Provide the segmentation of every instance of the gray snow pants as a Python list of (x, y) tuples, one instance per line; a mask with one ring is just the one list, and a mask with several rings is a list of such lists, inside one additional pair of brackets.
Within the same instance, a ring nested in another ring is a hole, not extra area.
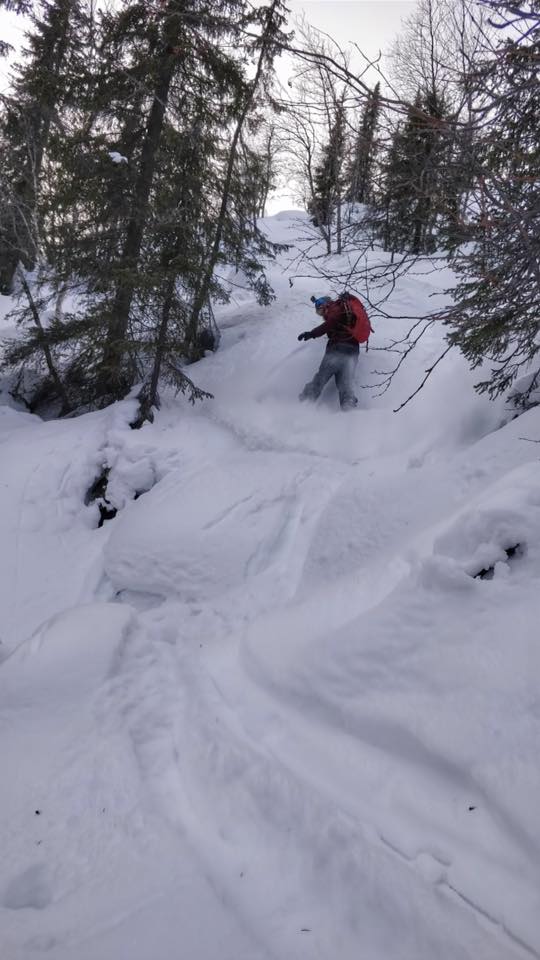
[(327, 382), (334, 376), (339, 396), (341, 408), (348, 409), (356, 406), (358, 402), (353, 389), (353, 379), (358, 361), (359, 350), (346, 344), (336, 344), (326, 350), (319, 369), (312, 380), (306, 384), (299, 398), (301, 400), (316, 400), (320, 395)]

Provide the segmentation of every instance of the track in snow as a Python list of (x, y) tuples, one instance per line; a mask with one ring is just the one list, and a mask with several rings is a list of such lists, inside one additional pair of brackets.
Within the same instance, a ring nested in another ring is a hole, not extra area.
[[(8, 632), (13, 645), (53, 614), (74, 606), (0, 667), (6, 700), (10, 826), (0, 888), (5, 943), (11, 960), (29, 960), (42, 953), (56, 960), (143, 960), (181, 955), (196, 960), (335, 958), (339, 960), (502, 960), (540, 955), (534, 875), (539, 852), (534, 832), (535, 775), (528, 750), (535, 737), (523, 626), (506, 612), (527, 604), (537, 560), (533, 543), (523, 566), (490, 585), (473, 582), (439, 544), (439, 526), (478, 497), (511, 466), (532, 457), (530, 445), (517, 444), (522, 425), (489, 436), (497, 415), (470, 394), (470, 379), (460, 363), (399, 420), (390, 413), (396, 396), (362, 400), (362, 409), (342, 417), (329, 390), (317, 408), (297, 405), (296, 396), (320, 358), (321, 344), (296, 348), (295, 335), (310, 324), (311, 282), (276, 276), (278, 303), (270, 313), (246, 303), (225, 315), (222, 349), (195, 369), (194, 379), (217, 397), (192, 411), (173, 400), (137, 435), (101, 414), (64, 424), (19, 426), (11, 453), (24, 451), (24, 430), (33, 431), (21, 498), (17, 491), (21, 471), (12, 455), (10, 515), (19, 557), (15, 579), (7, 563)], [(117, 451), (117, 488), (150, 471), (159, 482), (99, 532), (75, 509), (104, 449)], [(358, 377), (368, 377), (373, 360), (362, 355)], [(413, 280), (399, 296), (420, 296)], [(515, 640), (510, 653), (504, 637), (511, 629)]]

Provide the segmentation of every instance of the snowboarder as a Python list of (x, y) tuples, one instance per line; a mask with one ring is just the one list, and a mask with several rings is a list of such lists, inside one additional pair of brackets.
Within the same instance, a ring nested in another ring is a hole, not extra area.
[(317, 314), (323, 318), (323, 322), (312, 330), (301, 333), (298, 337), (299, 342), (327, 334), (328, 341), (325, 353), (319, 369), (312, 380), (306, 384), (299, 397), (300, 400), (316, 400), (329, 380), (334, 377), (338, 391), (341, 409), (346, 410), (355, 408), (358, 402), (353, 389), (353, 379), (358, 360), (360, 342), (367, 342), (371, 328), (366, 312), (358, 299), (350, 294), (343, 294), (334, 302), (329, 296), (311, 297)]

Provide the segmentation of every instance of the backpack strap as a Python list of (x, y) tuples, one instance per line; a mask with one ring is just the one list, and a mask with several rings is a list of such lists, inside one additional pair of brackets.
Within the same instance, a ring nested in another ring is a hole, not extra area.
[(345, 326), (349, 328), (354, 327), (356, 321), (354, 313), (350, 305), (350, 299), (348, 293), (344, 292), (337, 298), (343, 307), (344, 312), (345, 316)]

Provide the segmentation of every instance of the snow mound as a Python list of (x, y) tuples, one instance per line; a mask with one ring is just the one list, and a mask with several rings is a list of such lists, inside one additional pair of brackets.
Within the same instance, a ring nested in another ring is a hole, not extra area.
[(0, 686), (5, 704), (13, 701), (20, 705), (21, 700), (30, 704), (49, 702), (58, 704), (62, 700), (76, 701), (96, 688), (99, 682), (111, 672), (117, 652), (132, 624), (133, 612), (129, 607), (108, 603), (93, 603), (76, 607), (54, 616), (35, 632), (33, 636), (18, 647), (2, 664), (0, 675)]
[(500, 563), (504, 564), (518, 547), (521, 554), (530, 545), (536, 554), (540, 549), (540, 463), (532, 462), (513, 470), (476, 499), (476, 503), (463, 509), (435, 539), (433, 549), (434, 556), (447, 558), (472, 577)]
[[(266, 309), (235, 285), (241, 278), (230, 271), (231, 301), (215, 310), (223, 335), (219, 351), (191, 368), (196, 382), (216, 397), (193, 408), (165, 389), (154, 423), (133, 431), (134, 398), (95, 413), (54, 423), (0, 408), (0, 585), (2, 781), (0, 819), (0, 960), (29, 960), (44, 952), (53, 960), (168, 960), (179, 955), (194, 960), (326, 957), (346, 960), (507, 960), (540, 954), (538, 871), (539, 722), (540, 510), (538, 447), (519, 439), (540, 437), (540, 406), (499, 429), (504, 410), (473, 391), (474, 372), (452, 351), (412, 404), (394, 414), (444, 348), (444, 329), (433, 324), (385, 392), (382, 382), (396, 359), (383, 348), (405, 336), (412, 316), (431, 310), (432, 296), (453, 282), (426, 264), (398, 278), (382, 317), (373, 308), (376, 339), (357, 367), (358, 410), (342, 416), (332, 383), (316, 405), (297, 404), (298, 393), (320, 363), (322, 342), (298, 345), (297, 334), (315, 323), (309, 297), (350, 274), (358, 251), (324, 259), (324, 249), (312, 250), (306, 214), (282, 214), (263, 223), (272, 240), (309, 244), (310, 264), (291, 247), (269, 271), (277, 302)], [(99, 478), (117, 517), (98, 529), (98, 506), (84, 499)], [(373, 250), (366, 260), (384, 268), (389, 256)]]
[(210, 470), (197, 470), (190, 475), (180, 470), (173, 471), (138, 502), (135, 509), (128, 507), (116, 523), (105, 549), (105, 571), (116, 588), (175, 596), (187, 602), (199, 602), (217, 597), (272, 572), (286, 592), (295, 586), (310, 540), (308, 530), (328, 496), (341, 480), (342, 471), (331, 464), (315, 467), (308, 457), (291, 455), (278, 461), (271, 453), (253, 452), (234, 456)]

